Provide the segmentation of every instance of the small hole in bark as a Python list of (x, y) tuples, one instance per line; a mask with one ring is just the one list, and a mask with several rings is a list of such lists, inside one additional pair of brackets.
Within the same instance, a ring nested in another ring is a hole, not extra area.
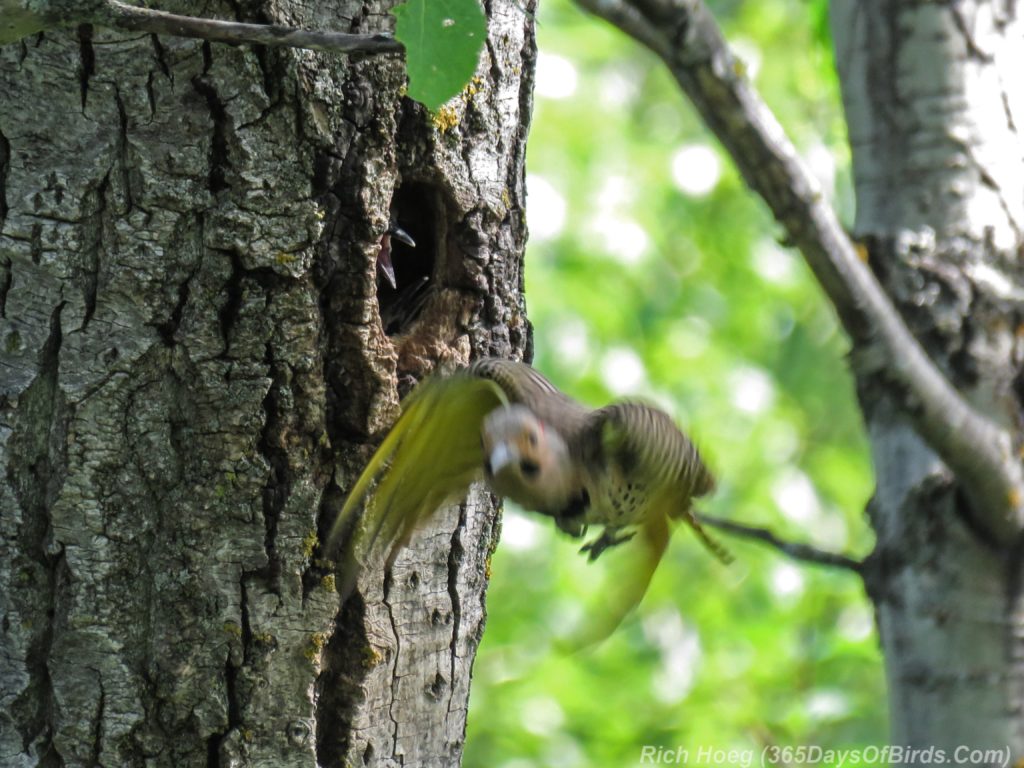
[[(436, 279), (435, 266), (441, 235), (438, 224), (442, 221), (443, 207), (440, 194), (435, 188), (423, 183), (408, 183), (396, 189), (391, 206), (391, 231), (382, 238), (377, 274), (379, 307), (383, 327), (388, 336), (401, 333), (408, 328), (421, 312)], [(412, 246), (404, 240), (410, 240), (416, 244)]]
[(287, 737), (293, 746), (300, 747), (306, 746), (311, 739), (311, 730), (308, 724), (298, 721), (294, 721), (287, 726)]
[(439, 673), (437, 673), (431, 685), (427, 688), (425, 692), (428, 697), (434, 700), (439, 699), (444, 692), (447, 686), (447, 682), (443, 676)]
[(374, 755), (374, 749), (372, 743), (366, 745), (366, 748), (362, 755), (362, 760), (364, 765), (368, 765), (372, 762)]

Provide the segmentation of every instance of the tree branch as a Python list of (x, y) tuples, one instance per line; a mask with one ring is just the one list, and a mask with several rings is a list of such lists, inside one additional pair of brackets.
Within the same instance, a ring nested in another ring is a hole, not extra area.
[(955, 389), (925, 353), (839, 223), (811, 173), (805, 167), (777, 120), (746, 78), (741, 65), (731, 54), (718, 27), (702, 0), (576, 0), (581, 7), (611, 22), (661, 57), (711, 129), (727, 149), (749, 185), (765, 200), (793, 243), (800, 249), (855, 345), (863, 373), (880, 372), (898, 389), (914, 427), (957, 476), (979, 518), (1001, 541), (1011, 542), (1024, 527), (1024, 476), (1010, 433), (973, 408)]
[(863, 562), (842, 554), (825, 551), (809, 545), (783, 540), (769, 529), (752, 526), (701, 513), (695, 513), (701, 523), (741, 537), (760, 541), (797, 560), (818, 565), (849, 570), (861, 575)]
[(349, 54), (357, 52), (369, 54), (400, 53), (404, 51), (403, 45), (388, 34), (360, 35), (326, 31), (314, 31), (282, 26), (245, 23), (183, 16), (126, 4), (115, 0), (107, 0), (95, 22), (118, 28), (152, 33), (236, 43), (297, 47), (327, 52)]

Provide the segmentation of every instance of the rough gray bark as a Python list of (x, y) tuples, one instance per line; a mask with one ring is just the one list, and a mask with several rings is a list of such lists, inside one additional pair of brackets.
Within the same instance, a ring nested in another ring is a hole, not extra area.
[[(980, 409), (1021, 438), (1020, 369), (1024, 356), (1021, 340), (1024, 300), (1020, 259), (1024, 213), (1024, 143), (1019, 131), (1024, 112), (1018, 80), (1022, 29), (1017, 2), (898, 3), (887, 0), (833, 2), (833, 30), (854, 163), (857, 198), (856, 236), (869, 246), (869, 262), (920, 341), (962, 392)], [(1014, 758), (1024, 755), (1024, 614), (1021, 602), (1021, 550), (1018, 538), (994, 532), (960, 494), (961, 483), (907, 423), (908, 404), (876, 377), (860, 370), (859, 384), (877, 475), (877, 489), (869, 510), (878, 539), (866, 576), (876, 607), (891, 699), (893, 742), (953, 750), (960, 745), (1012, 748)]]
[(330, 29), (307, 30), (278, 24), (245, 22), (183, 15), (114, 0), (0, 0), (0, 44), (18, 41), (26, 36), (43, 30), (88, 24), (138, 32), (240, 44), (252, 44), (293, 47), (335, 53), (402, 53), (405, 47), (390, 34), (377, 32), (367, 34), (345, 33)]
[[(401, 94), (405, 69), (397, 56), (352, 60), (320, 53), (239, 47), (95, 29), (47, 32), (0, 48), (0, 764), (7, 765), (458, 765), (471, 665), (482, 627), (485, 562), (495, 539), (494, 504), (485, 492), (446, 512), (400, 557), (387, 584), (379, 571), (364, 574), (358, 594), (341, 609), (319, 541), (377, 436), (397, 413), (398, 394), (434, 365), (484, 354), (523, 356), (530, 337), (521, 295), (523, 164), (533, 62), (532, 19), (512, 1), (491, 3), (489, 36), (474, 85), (437, 124)], [(362, 33), (387, 29), (387, 4), (327, 3), (165, 4), (167, 11)], [(378, 293), (375, 260), (392, 206), (419, 246), (399, 268), (399, 283), (431, 287), (418, 295)]]

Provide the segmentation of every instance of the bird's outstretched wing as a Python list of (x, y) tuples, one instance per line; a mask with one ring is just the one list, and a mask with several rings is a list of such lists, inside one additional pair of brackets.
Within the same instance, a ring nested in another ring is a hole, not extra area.
[(450, 498), (464, 492), (481, 473), (483, 464), (480, 431), (484, 416), (508, 402), (500, 385), (491, 380), (471, 375), (463, 371), (447, 377), (434, 377), (420, 384), (403, 402), (401, 415), (384, 440), (353, 487), (328, 537), (327, 546), (330, 552), (335, 550), (343, 533), (347, 534), (340, 560), (341, 591), (344, 596), (352, 589), (363, 563), (380, 548), (388, 547), (390, 561), (420, 525)]

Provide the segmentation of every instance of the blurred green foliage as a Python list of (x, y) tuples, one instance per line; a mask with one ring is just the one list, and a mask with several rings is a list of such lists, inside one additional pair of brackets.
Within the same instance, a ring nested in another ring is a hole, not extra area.
[[(535, 364), (566, 391), (595, 406), (628, 394), (660, 402), (695, 437), (720, 481), (719, 491), (701, 507), (710, 513), (770, 527), (782, 536), (861, 556), (870, 551), (873, 537), (862, 512), (872, 490), (871, 466), (851, 380), (843, 358), (848, 348), (831, 310), (798, 254), (779, 246), (780, 229), (744, 182), (656, 59), (617, 31), (564, 0), (542, 0), (538, 18), (540, 60), (528, 159), (530, 236), (525, 292), (535, 330)], [(718, 534), (738, 557), (730, 568), (716, 563), (684, 528), (677, 531), (644, 603), (608, 641), (594, 651), (565, 657), (552, 646), (591, 609), (629, 556), (619, 551), (589, 565), (549, 522), (507, 509), (501, 545), (493, 558), (486, 633), (476, 662), (464, 765), (492, 768), (641, 765), (642, 746), (760, 750), (765, 746), (877, 747), (887, 739), (884, 681), (870, 605), (854, 575), (793, 563), (771, 549)], [(759, 89), (848, 221), (851, 211), (848, 152), (827, 30), (825, 0), (721, 0), (710, 4)]]

